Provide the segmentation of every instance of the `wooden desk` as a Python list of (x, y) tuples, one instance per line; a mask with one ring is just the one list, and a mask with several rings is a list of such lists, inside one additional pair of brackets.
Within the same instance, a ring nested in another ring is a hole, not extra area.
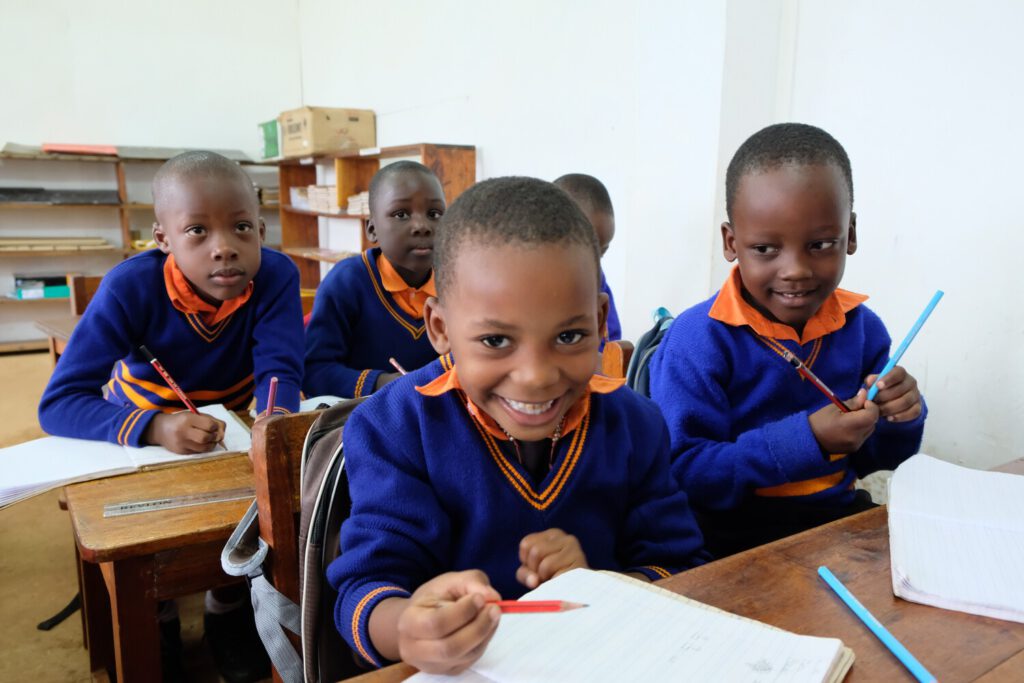
[[(886, 508), (882, 507), (705, 565), (658, 582), (663, 587), (720, 608), (801, 634), (837, 637), (854, 650), (856, 661), (845, 681), (850, 683), (915, 681), (911, 675), (837, 597), (816, 574), (817, 566), (827, 565), (854, 594), (942, 683), (965, 681), (996, 683), (1024, 680), (1024, 624), (986, 618), (907, 602), (894, 596), (892, 590)], [(350, 680), (368, 683), (396, 683), (415, 673), (414, 668), (400, 664)], [(1024, 474), (1024, 458), (995, 469)]]
[(83, 626), (92, 670), (116, 672), (118, 681), (160, 681), (159, 633), (156, 618), (158, 601), (238, 582), (239, 578), (226, 575), (220, 567), (220, 550), (250, 504), (248, 500), (217, 503), (108, 518), (102, 517), (104, 504), (224, 490), (252, 485), (252, 467), (246, 455), (234, 456), (86, 482), (66, 487), (67, 503), (79, 555), (80, 586), (83, 602)]
[(45, 333), (48, 337), (48, 347), (54, 366), (64, 350), (69, 338), (80, 317), (68, 314), (63, 316), (41, 319), (34, 321), (35, 327)]

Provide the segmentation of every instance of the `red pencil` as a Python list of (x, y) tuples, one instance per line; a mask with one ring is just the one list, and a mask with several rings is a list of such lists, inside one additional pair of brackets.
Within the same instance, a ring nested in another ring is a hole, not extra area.
[[(185, 393), (151, 352), (143, 345), (138, 347), (144, 356), (163, 378), (168, 385), (175, 393), (191, 413), (195, 414), (200, 414), (196, 407)], [(218, 445), (227, 450), (225, 443), (221, 440)]]
[(829, 398), (832, 403), (844, 413), (849, 413), (850, 409), (840, 400), (830, 388), (826, 385), (797, 358), (790, 351), (784, 350), (784, 357), (797, 371), (803, 377)]
[(267, 417), (272, 416), (275, 405), (278, 382), (278, 378), (275, 376), (270, 379), (268, 398), (264, 413)]
[(150, 351), (144, 345), (139, 347), (139, 349), (149, 362), (163, 378), (168, 385), (175, 393), (184, 404), (189, 411), (195, 414), (199, 414), (199, 411), (185, 393)]
[(500, 608), (502, 613), (545, 613), (562, 612), (586, 607), (589, 605), (578, 603), (555, 600), (536, 600), (532, 601), (528, 600), (521, 601), (517, 600), (498, 600), (496, 601), (488, 601), (487, 604), (492, 604), (496, 605)]

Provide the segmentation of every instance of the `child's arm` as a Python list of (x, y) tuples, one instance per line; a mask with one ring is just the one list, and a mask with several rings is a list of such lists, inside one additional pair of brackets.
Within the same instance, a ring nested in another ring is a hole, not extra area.
[[(355, 334), (353, 328), (359, 316), (358, 288), (353, 281), (347, 262), (342, 261), (331, 270), (318, 289), (305, 338), (305, 363), (303, 389), (307, 395), (337, 395), (347, 397), (367, 396), (375, 391), (381, 370), (350, 367), (349, 359)], [(373, 343), (373, 340), (361, 340), (365, 343)]]
[[(724, 351), (729, 342), (715, 337), (685, 312), (673, 324), (651, 361), (651, 394), (664, 413), (670, 436), (670, 454), (672, 473), (694, 505), (708, 509), (729, 509), (737, 506), (755, 489), (821, 477), (842, 470), (843, 462), (832, 463), (824, 455), (811, 429), (807, 411), (800, 411), (738, 433), (733, 421), (731, 400), (726, 392), (731, 362)], [(749, 362), (744, 357), (736, 362)]]
[(252, 343), (256, 406), (257, 415), (264, 412), (269, 394), (270, 379), (276, 375), (278, 379), (275, 404), (275, 413), (296, 412), (299, 408), (303, 366), (303, 326), (298, 271), (289, 258), (265, 252), (258, 279), (259, 285), (269, 291), (260, 296)]
[[(101, 283), (100, 287), (83, 316), (78, 322), (64, 352), (54, 370), (39, 404), (39, 420), (43, 430), (52, 435), (103, 441), (134, 446), (144, 446), (143, 434), (160, 411), (117, 405), (104, 399), (101, 389), (109, 379), (113, 365), (128, 355), (137, 341), (136, 325), (143, 324), (136, 316), (130, 316), (121, 300), (122, 290), (120, 273), (112, 271)], [(125, 277), (125, 286), (137, 286), (130, 277)]]
[(516, 580), (531, 590), (544, 582), (570, 569), (589, 567), (584, 553), (577, 538), (559, 529), (553, 528), (528, 535), (521, 540), (519, 547), (519, 558), (521, 565), (516, 572)]
[(369, 636), (377, 650), (385, 659), (403, 661), (424, 672), (453, 675), (462, 672), (480, 657), (497, 628), (501, 613), (497, 606), (487, 606), (485, 601), (501, 599), (482, 572), (472, 570), (443, 574), (422, 585), (408, 598), (396, 597), (388, 598), (377, 604), (369, 618)]

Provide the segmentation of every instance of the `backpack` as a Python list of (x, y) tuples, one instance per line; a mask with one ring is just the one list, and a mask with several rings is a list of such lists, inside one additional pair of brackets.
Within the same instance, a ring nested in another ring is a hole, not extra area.
[[(302, 449), (300, 472), (300, 505), (298, 547), (300, 603), (296, 604), (276, 589), (262, 572), (269, 545), (260, 537), (257, 507), (255, 500), (226, 543), (221, 556), (222, 567), (227, 574), (248, 578), (258, 631), (273, 664), (285, 683), (333, 681), (364, 672), (334, 625), (333, 614), (337, 594), (326, 580), (326, 568), (339, 553), (340, 526), (350, 513), (351, 503), (344, 467), (343, 428), (352, 411), (364, 401), (365, 397), (340, 402), (322, 412), (309, 429)], [(301, 636), (301, 658), (287, 637), (285, 628)]]
[(643, 334), (637, 342), (628, 366), (626, 377), (626, 385), (643, 396), (650, 397), (650, 372), (649, 365), (651, 358), (667, 332), (674, 319), (668, 310), (664, 307), (660, 307), (653, 312), (654, 323), (653, 327)]

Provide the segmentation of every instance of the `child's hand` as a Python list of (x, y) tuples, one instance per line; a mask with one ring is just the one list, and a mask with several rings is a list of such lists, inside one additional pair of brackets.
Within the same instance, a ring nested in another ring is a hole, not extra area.
[(393, 381), (399, 378), (402, 374), (395, 372), (397, 373), (381, 373), (377, 378), (375, 385), (375, 391), (379, 389), (388, 383)]
[(809, 416), (810, 427), (817, 441), (826, 454), (848, 454), (857, 451), (874, 430), (879, 417), (879, 409), (875, 403), (866, 400), (866, 389), (861, 389), (855, 397), (845, 402), (852, 412), (844, 413), (831, 403), (822, 408)]
[[(896, 366), (878, 382), (879, 391), (876, 395), (874, 402), (878, 405), (881, 416), (886, 418), (890, 422), (901, 422), (913, 420), (922, 413), (921, 397), (916, 380), (902, 366)], [(865, 380), (865, 385), (870, 388), (878, 379), (878, 375), (869, 375)]]
[(171, 414), (160, 413), (151, 420), (142, 436), (142, 442), (162, 446), (175, 453), (182, 454), (193, 454), (213, 451), (224, 436), (225, 423), (208, 415), (183, 411)]
[(500, 595), (491, 587), (485, 573), (475, 570), (443, 574), (424, 584), (412, 595), (397, 621), (398, 649), (402, 660), (427, 673), (456, 674), (466, 669), (481, 656), (497, 628), (501, 611), (497, 605), (486, 605), (486, 600), (500, 600)]
[(544, 582), (564, 572), (574, 568), (588, 568), (588, 563), (576, 537), (570, 535), (559, 529), (554, 528), (525, 536), (520, 543), (519, 554), (521, 565), (516, 572), (516, 579), (522, 584), (532, 589)]

